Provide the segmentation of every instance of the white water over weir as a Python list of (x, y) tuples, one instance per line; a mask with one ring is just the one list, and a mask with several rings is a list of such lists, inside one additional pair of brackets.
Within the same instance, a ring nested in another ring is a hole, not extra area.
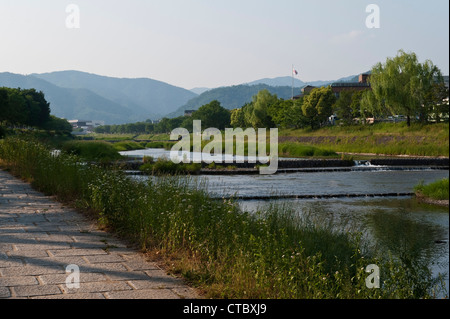
[(333, 194), (311, 195), (291, 195), (287, 194), (283, 195), (265, 195), (243, 196), (223, 196), (217, 198), (224, 199), (235, 199), (243, 201), (247, 200), (265, 200), (288, 199), (326, 199), (349, 198), (364, 198), (387, 197), (410, 197), (414, 195), (414, 193), (377, 193), (375, 194)]

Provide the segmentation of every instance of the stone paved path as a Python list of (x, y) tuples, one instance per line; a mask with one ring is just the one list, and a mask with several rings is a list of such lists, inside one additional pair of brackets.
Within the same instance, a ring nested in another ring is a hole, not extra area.
[[(197, 298), (195, 291), (184, 284), (182, 280), (169, 276), (153, 262), (146, 261), (143, 255), (129, 248), (122, 242), (105, 232), (97, 229), (95, 225), (79, 213), (56, 202), (40, 193), (35, 191), (27, 184), (13, 177), (7, 172), (0, 170), (0, 298), (32, 298), (107, 299), (162, 299)], [(73, 288), (77, 275), (69, 265), (76, 265), (79, 270), (79, 288)]]

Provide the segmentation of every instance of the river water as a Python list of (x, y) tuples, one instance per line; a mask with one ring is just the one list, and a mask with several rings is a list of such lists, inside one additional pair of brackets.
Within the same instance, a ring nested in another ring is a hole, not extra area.
[[(369, 197), (341, 198), (345, 194), (363, 195), (367, 194), (412, 193), (415, 185), (420, 182), (429, 183), (449, 176), (448, 170), (420, 169), (391, 170), (387, 167), (374, 167), (370, 170), (334, 172), (330, 171), (309, 172), (268, 175), (209, 175), (192, 177), (194, 181), (202, 180), (212, 196), (219, 197), (239, 196), (241, 209), (248, 211), (263, 209), (265, 205), (276, 203), (295, 209), (300, 215), (307, 214), (324, 223), (331, 223), (340, 229), (355, 230), (363, 233), (367, 241), (385, 248), (396, 254), (407, 252), (425, 262), (435, 275), (442, 274), (447, 287), (449, 287), (449, 209), (420, 203), (411, 196), (389, 197)], [(123, 152), (123, 155), (139, 156), (144, 154), (156, 157), (167, 156), (168, 151), (160, 150), (143, 150), (141, 151)], [(293, 196), (315, 195), (319, 198), (301, 199), (285, 199), (283, 195)], [(254, 200), (254, 196), (273, 196), (271, 200)], [(322, 195), (336, 195), (336, 197), (320, 198)]]

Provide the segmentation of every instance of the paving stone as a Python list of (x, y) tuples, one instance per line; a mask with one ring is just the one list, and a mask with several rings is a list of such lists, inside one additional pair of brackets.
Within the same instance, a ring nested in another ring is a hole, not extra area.
[(105, 255), (96, 255), (88, 256), (84, 257), (88, 260), (88, 262), (92, 264), (103, 263), (114, 263), (123, 262), (125, 261), (124, 258), (119, 255), (113, 254), (109, 254)]
[(136, 289), (139, 290), (143, 289), (164, 288), (171, 288), (180, 287), (184, 286), (184, 284), (181, 280), (165, 276), (163, 277), (151, 277), (151, 280), (135, 280), (131, 281), (132, 286)]
[(9, 290), (8, 287), (6, 287), (0, 286), (0, 298), (10, 298), (11, 296), (10, 288)]
[(26, 262), (26, 258), (31, 257), (37, 258), (38, 257), (48, 257), (48, 254), (46, 250), (35, 250), (17, 251), (11, 251), (13, 250), (7, 252), (8, 256), (13, 257), (11, 258), (18, 257), (23, 258)]
[(20, 259), (16, 258), (9, 258), (7, 259), (0, 259), (0, 268), (9, 268), (20, 267), (24, 266), (24, 262)]
[(78, 293), (74, 294), (63, 294), (53, 295), (34, 297), (29, 298), (32, 299), (69, 299), (86, 300), (90, 300), (90, 299), (94, 300), (105, 299), (105, 296), (101, 293)]
[(54, 256), (56, 257), (65, 256), (79, 256), (100, 255), (104, 255), (108, 254), (104, 250), (95, 248), (91, 249), (84, 249), (80, 248), (82, 249), (60, 249), (58, 250), (54, 249), (50, 249), (50, 253)]
[(21, 297), (41, 296), (50, 295), (60, 294), (62, 293), (60, 289), (57, 285), (34, 285), (32, 286), (21, 286), (13, 287), (14, 293), (15, 291), (16, 296)]
[(100, 282), (96, 282), (80, 283), (78, 288), (69, 289), (66, 285), (62, 285), (63, 292), (68, 294), (81, 293), (103, 292), (120, 291), (132, 290), (131, 286), (124, 282), (117, 282), (104, 281)]
[(39, 283), (35, 276), (15, 276), (13, 277), (0, 277), (0, 287), (18, 286), (25, 285), (38, 285)]
[(150, 280), (150, 277), (144, 272), (135, 271), (131, 272), (127, 272), (111, 272), (105, 273), (108, 278), (113, 281), (122, 281), (141, 280)]
[(3, 277), (12, 276), (37, 276), (47, 274), (65, 273), (65, 268), (59, 265), (57, 266), (40, 266), (27, 265), (20, 267), (0, 268), (0, 272)]
[[(42, 275), (38, 277), (38, 279), (41, 283), (45, 285), (52, 284), (66, 284), (66, 281), (69, 274), (65, 273), (66, 274), (58, 274)], [(79, 277), (80, 283), (95, 282), (107, 281), (109, 280), (104, 274), (100, 273), (85, 273), (81, 272)]]
[(129, 257), (125, 255), (124, 257), (127, 261), (123, 263), (124, 265), (132, 271), (141, 270), (156, 270), (161, 269), (154, 263), (145, 261), (143, 258), (137, 258), (133, 256)]
[(169, 289), (147, 289), (145, 290), (137, 290), (125, 291), (107, 292), (106, 295), (108, 299), (181, 299), (176, 293)]

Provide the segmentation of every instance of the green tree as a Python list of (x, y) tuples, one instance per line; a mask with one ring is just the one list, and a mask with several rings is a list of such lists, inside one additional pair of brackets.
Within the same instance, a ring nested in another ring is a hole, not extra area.
[(249, 125), (256, 129), (257, 128), (269, 128), (274, 126), (273, 121), (269, 114), (270, 107), (278, 102), (278, 98), (275, 94), (273, 95), (266, 89), (259, 91), (257, 95), (253, 96), (252, 100), (252, 104), (246, 108), (246, 114), (245, 118)]
[(444, 83), (434, 83), (433, 87), (425, 94), (424, 99), (424, 109), (425, 107), (430, 118), (438, 123), (444, 118), (448, 119), (449, 113), (449, 90)]
[(395, 58), (388, 58), (384, 64), (378, 63), (373, 67), (370, 82), (374, 95), (378, 101), (383, 101), (384, 106), (390, 114), (401, 114), (407, 116), (407, 125), (410, 126), (412, 118), (416, 116), (423, 118), (425, 117), (423, 105), (428, 94), (436, 81), (443, 82), (441, 71), (428, 60), (423, 64), (419, 63), (415, 53), (406, 53), (401, 49)]
[(359, 90), (361, 91), (357, 91), (352, 94), (352, 99), (350, 107), (351, 107), (353, 115), (353, 118), (359, 118), (361, 115), (361, 103), (362, 97), (365, 91), (368, 91), (366, 90)]
[(192, 114), (191, 119), (194, 120), (202, 120), (202, 128), (216, 128), (220, 130), (224, 130), (225, 128), (230, 126), (230, 122), (231, 118), (230, 111), (222, 107), (219, 101), (215, 100), (205, 105), (204, 105)]
[(244, 128), (248, 127), (248, 124), (246, 122), (245, 117), (245, 113), (246, 105), (249, 105), (247, 104), (241, 108), (231, 110), (230, 123), (230, 125), (234, 128)]
[(327, 122), (328, 118), (333, 114), (333, 106), (336, 100), (336, 98), (330, 87), (324, 87), (320, 88), (316, 88), (311, 91), (309, 95), (306, 96), (302, 107), (303, 114), (311, 127), (312, 130), (323, 125)]
[(7, 120), (7, 114), (9, 107), (8, 89), (4, 88), (0, 88), (0, 126), (2, 122)]
[(341, 92), (340, 97), (337, 101), (335, 105), (335, 111), (342, 125), (352, 125), (354, 116), (353, 118), (352, 100), (353, 92), (349, 91), (345, 91)]
[(62, 119), (52, 115), (51, 114), (48, 121), (47, 121), (43, 127), (45, 130), (54, 131), (60, 132), (64, 134), (68, 134), (72, 132), (72, 126), (66, 119)]
[(4, 121), (16, 125), (22, 125), (40, 127), (44, 127), (47, 122), (50, 118), (50, 109), (49, 104), (45, 99), (43, 92), (38, 92), (34, 89), (25, 89), (27, 90), (8, 88), (2, 88), (0, 91), (0, 122)]
[(20, 90), (13, 89), (9, 90), (9, 94), (8, 101), (9, 99), (7, 114), (7, 121), (14, 125), (24, 125), (27, 121), (29, 117), (29, 111), (26, 104), (26, 101)]
[(28, 89), (26, 90), (22, 90), (21, 93), (25, 98), (28, 116), (24, 124), (31, 126), (39, 127), (43, 128), (50, 119), (50, 105), (45, 99), (44, 92), (38, 92), (34, 89)]
[(304, 118), (301, 106), (303, 102), (303, 98), (296, 100), (285, 100), (281, 99), (276, 103), (272, 104), (269, 108), (269, 114), (275, 124), (276, 125), (282, 128), (298, 128), (302, 126), (304, 122)]

